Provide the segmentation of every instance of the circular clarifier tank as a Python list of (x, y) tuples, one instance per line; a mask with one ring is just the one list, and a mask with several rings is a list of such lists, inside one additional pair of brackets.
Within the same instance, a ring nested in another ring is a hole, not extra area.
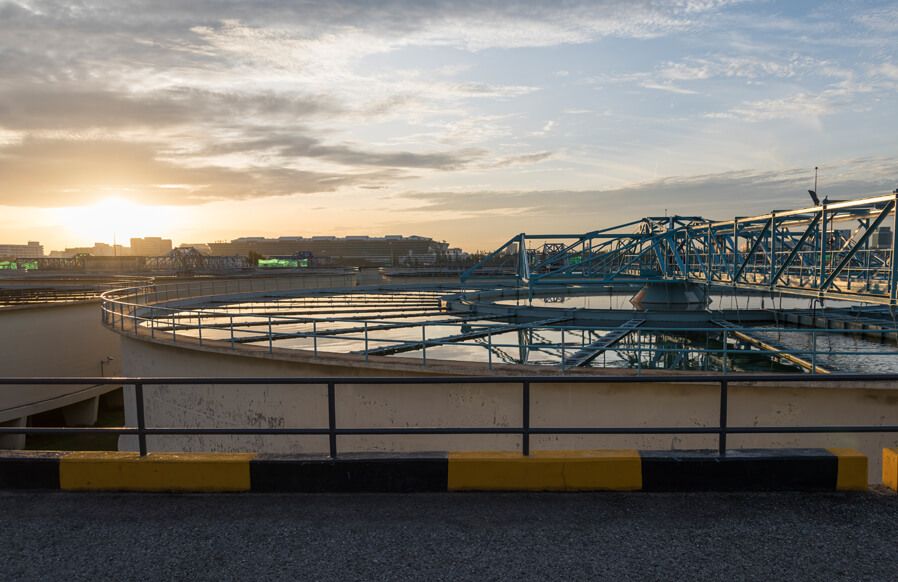
[(386, 362), (426, 366), (440, 361), (487, 365), (537, 366), (542, 372), (587, 373), (608, 369), (731, 372), (840, 372), (897, 371), (894, 342), (896, 326), (888, 309), (776, 295), (736, 293), (699, 287), (655, 284), (645, 288), (623, 286), (599, 288), (570, 286), (548, 287), (535, 296), (527, 288), (503, 287), (465, 290), (453, 285), (409, 285), (306, 290), (287, 289), (208, 295), (188, 300), (160, 301), (134, 312), (140, 321), (124, 325), (155, 337), (174, 336), (238, 350), (266, 348), (273, 354), (286, 350), (313, 356), (344, 355), (373, 366)]

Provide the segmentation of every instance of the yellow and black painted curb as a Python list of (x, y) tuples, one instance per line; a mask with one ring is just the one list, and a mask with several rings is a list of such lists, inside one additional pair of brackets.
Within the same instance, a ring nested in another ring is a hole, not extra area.
[[(853, 449), (754, 449), (728, 451), (724, 458), (711, 451), (650, 451), (622, 450), (576, 451), (539, 451), (527, 456), (512, 452), (468, 452), (384, 454), (347, 454), (334, 459), (320, 455), (233, 453), (155, 453), (142, 457), (132, 452), (74, 452), (0, 451), (0, 489), (36, 489), (141, 491), (393, 492), (489, 490), (516, 491), (585, 491), (589, 490), (652, 491), (867, 490), (867, 458)], [(893, 454), (892, 474), (898, 472), (898, 449), (885, 449)], [(886, 467), (884, 452), (884, 484)]]
[(882, 469), (882, 484), (893, 490), (898, 491), (898, 448), (887, 448), (883, 450)]

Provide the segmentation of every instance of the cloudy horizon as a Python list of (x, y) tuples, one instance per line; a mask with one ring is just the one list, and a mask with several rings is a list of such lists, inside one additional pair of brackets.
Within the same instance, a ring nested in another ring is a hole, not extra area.
[[(898, 8), (896, 2), (779, 2), (771, 0), (571, 1), (553, 7), (543, 2), (339, 1), (325, 2), (70, 2), (0, 0), (0, 182), (4, 244), (40, 240), (47, 250), (139, 236), (162, 236), (179, 242), (205, 242), (249, 236), (419, 234), (471, 250), (494, 248), (519, 232), (584, 232), (664, 212), (721, 219), (805, 206), (819, 165), (820, 194), (841, 198), (886, 194), (898, 187), (898, 156), (895, 152)], [(112, 214), (110, 200), (127, 201), (129, 212)]]

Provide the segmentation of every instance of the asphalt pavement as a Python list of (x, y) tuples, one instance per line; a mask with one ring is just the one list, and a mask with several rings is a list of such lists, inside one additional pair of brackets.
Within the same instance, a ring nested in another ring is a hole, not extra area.
[(867, 493), (456, 493), (414, 494), (163, 494), (0, 491), (0, 580), (217, 580), (841, 580), (897, 580), (898, 495), (881, 489)]

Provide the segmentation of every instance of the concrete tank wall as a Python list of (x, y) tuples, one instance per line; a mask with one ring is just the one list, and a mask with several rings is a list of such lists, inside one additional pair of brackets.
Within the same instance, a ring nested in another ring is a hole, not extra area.
[[(118, 335), (103, 327), (100, 321), (99, 302), (48, 304), (0, 309), (0, 377), (89, 377), (121, 375), (120, 341)], [(96, 397), (117, 387), (112, 385), (66, 386), (42, 385), (0, 385), (0, 423), (9, 426), (25, 426), (27, 416), (62, 407), (70, 424), (92, 424), (96, 417)], [(0, 437), (0, 448), (19, 448), (24, 445), (24, 436)]]
[[(632, 384), (532, 384), (531, 424), (535, 427), (681, 427), (717, 426), (719, 415), (719, 384), (669, 384), (647, 382)], [(488, 374), (484, 366), (459, 362), (430, 362), (427, 369), (395, 359), (368, 364), (348, 356), (314, 359), (300, 351), (288, 356), (258, 351), (241, 353), (207, 346), (179, 345), (122, 336), (123, 373), (130, 376), (343, 377), (374, 376), (475, 375)], [(520, 385), (461, 384), (457, 385), (339, 385), (336, 389), (337, 427), (425, 427), (429, 426), (520, 427), (523, 410)], [(192, 427), (327, 427), (327, 390), (325, 384), (293, 387), (274, 385), (248, 386), (145, 386), (147, 426)], [(750, 426), (898, 424), (898, 387), (879, 383), (851, 384), (811, 382), (790, 386), (729, 385), (729, 426)], [(521, 438), (515, 435), (457, 436), (347, 436), (338, 438), (339, 451), (521, 450)], [(311, 436), (287, 437), (171, 437), (149, 437), (150, 451), (218, 451), (327, 452), (327, 437)], [(881, 449), (898, 445), (898, 434), (862, 434), (729, 436), (728, 447), (854, 447), (870, 457), (870, 483), (880, 482)], [(575, 448), (717, 449), (717, 436), (687, 435), (605, 436), (549, 435), (532, 437), (532, 450)], [(126, 390), (126, 421), (134, 426), (133, 390)], [(136, 438), (124, 437), (119, 448), (136, 450)], [(497, 369), (494, 373), (507, 374), (509, 370)]]

